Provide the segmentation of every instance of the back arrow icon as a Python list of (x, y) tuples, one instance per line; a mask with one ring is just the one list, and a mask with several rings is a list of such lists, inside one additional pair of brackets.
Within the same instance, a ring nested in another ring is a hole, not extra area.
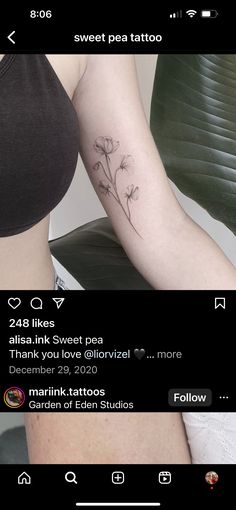
[(11, 37), (15, 34), (15, 30), (13, 31), (9, 34), (7, 38), (8, 38), (9, 41), (13, 44), (15, 44), (15, 42)]

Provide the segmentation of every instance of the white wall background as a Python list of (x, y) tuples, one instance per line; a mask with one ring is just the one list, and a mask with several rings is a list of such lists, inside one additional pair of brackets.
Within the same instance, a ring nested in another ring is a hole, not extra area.
[[(79, 158), (76, 173), (71, 186), (69, 190), (64, 198), (51, 215), (51, 225), (50, 238), (58, 237), (83, 224), (105, 215), (105, 212), (94, 191), (82, 163)], [(175, 188), (174, 184), (173, 187), (180, 202), (189, 215), (209, 233), (223, 249), (226, 254), (236, 266), (236, 238), (225, 226), (211, 218), (207, 212), (190, 199), (186, 197)], [(151, 97), (156, 61), (156, 55), (137, 55), (136, 59), (140, 88), (145, 111), (149, 119)], [(23, 423), (23, 418), (21, 414), (2, 413), (0, 417), (0, 432), (7, 428)], [(78, 284), (67, 272), (62, 266), (55, 261), (56, 268), (70, 289), (77, 289), (81, 288)]]

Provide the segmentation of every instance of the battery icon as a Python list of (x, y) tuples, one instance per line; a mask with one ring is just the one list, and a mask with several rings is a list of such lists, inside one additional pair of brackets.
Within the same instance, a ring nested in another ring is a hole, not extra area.
[(215, 10), (202, 10), (201, 13), (201, 17), (206, 18), (216, 18), (218, 16), (218, 12)]

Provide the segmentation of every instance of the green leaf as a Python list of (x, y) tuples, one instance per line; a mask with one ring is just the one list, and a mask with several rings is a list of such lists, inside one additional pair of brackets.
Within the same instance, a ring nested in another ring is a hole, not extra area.
[(236, 64), (235, 55), (159, 55), (157, 65), (153, 93), (151, 112), (151, 128), (168, 175), (182, 192), (193, 199), (203, 207), (216, 219), (222, 222), (236, 234)]
[(136, 290), (150, 290), (151, 286), (147, 283), (130, 262), (126, 254), (115, 235), (110, 222), (109, 218), (102, 218), (91, 222), (76, 229), (66, 235), (54, 240), (49, 243), (52, 255), (63, 265), (86, 290), (128, 290), (132, 289)]

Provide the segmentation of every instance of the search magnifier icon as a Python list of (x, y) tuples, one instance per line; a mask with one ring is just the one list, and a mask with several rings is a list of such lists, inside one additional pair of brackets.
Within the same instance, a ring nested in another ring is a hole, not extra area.
[(78, 483), (76, 479), (76, 474), (74, 472), (70, 471), (68, 471), (65, 475), (65, 480), (69, 483), (73, 483), (77, 484)]

